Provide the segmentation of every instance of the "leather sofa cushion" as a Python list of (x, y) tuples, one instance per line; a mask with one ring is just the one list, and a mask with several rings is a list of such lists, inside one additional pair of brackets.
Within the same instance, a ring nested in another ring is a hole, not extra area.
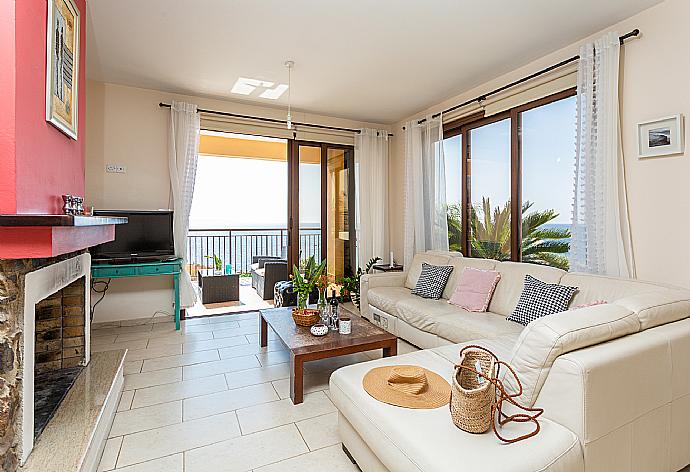
[[(398, 311), (396, 304), (400, 301), (411, 299), (424, 300), (411, 294), (411, 291), (407, 288), (399, 286), (394, 287), (376, 287), (368, 290), (368, 303), (373, 306), (395, 317), (399, 317)], [(426, 300), (427, 303), (434, 301)]]
[(642, 330), (677, 321), (690, 317), (690, 291), (682, 290), (659, 288), (653, 292), (641, 293), (617, 300), (616, 304), (623, 306), (635, 312), (639, 319)]
[[(621, 306), (613, 304), (605, 304), (558, 313), (540, 318), (530, 323), (522, 332), (514, 347), (508, 362), (514, 369), (523, 386), (523, 393), (520, 400), (528, 406), (533, 406), (553, 364), (558, 356), (577, 350), (625, 336), (639, 331), (640, 324), (635, 313)], [(510, 375), (506, 375), (504, 379), (507, 390), (517, 392), (517, 386)]]
[(452, 257), (447, 265), (452, 265), (454, 268), (444, 290), (442, 298), (450, 299), (456, 288), (459, 280), (459, 278), (465, 268), (468, 267), (484, 270), (489, 270), (494, 269), (496, 262), (492, 260), (460, 257)]
[(513, 312), (523, 288), (525, 275), (530, 275), (546, 283), (559, 283), (561, 279), (566, 272), (560, 269), (533, 264), (510, 262), (500, 262), (493, 268), (501, 273), (501, 278), (497, 286), (489, 306), (489, 311), (495, 313), (506, 316)]
[(609, 303), (615, 303), (618, 299), (641, 293), (662, 290), (660, 286), (648, 282), (590, 274), (580, 273), (567, 273), (560, 279), (560, 284), (578, 287), (578, 291), (573, 298), (570, 305), (572, 307), (584, 304), (588, 304), (599, 300), (603, 300)]
[(397, 312), (397, 317), (414, 327), (429, 332), (433, 332), (431, 328), (435, 322), (436, 318), (442, 315), (451, 314), (457, 312), (458, 308), (450, 304), (445, 300), (436, 300), (424, 299), (420, 297), (415, 296), (401, 300), (396, 304)]
[[(494, 471), (510, 470), (514, 472), (553, 471), (583, 471), (583, 457), (577, 437), (565, 428), (549, 420), (540, 421), (542, 430), (535, 439), (511, 445), (502, 444), (493, 434), (471, 434), (458, 429), (452, 422), (447, 406), (434, 409), (420, 410), (401, 408), (380, 402), (369, 396), (362, 387), (362, 377), (372, 368), (385, 365), (412, 364), (427, 368), (449, 380), (452, 373), (453, 363), (431, 351), (427, 350), (404, 355), (351, 365), (337, 370), (330, 378), (330, 392), (335, 405), (381, 462), (389, 471), (402, 472), (469, 470)], [(525, 431), (525, 426), (512, 424), (503, 429), (504, 434), (513, 436)]]
[(488, 339), (504, 335), (511, 335), (514, 342), (523, 330), (524, 326), (508, 320), (502, 315), (489, 312), (475, 313), (466, 311), (455, 306), (455, 312), (451, 314), (436, 317), (430, 329), (432, 333), (456, 343), (461, 342), (484, 339)]
[(420, 253), (415, 255), (412, 261), (406, 277), (405, 286), (409, 289), (414, 289), (422, 270), (422, 263), (426, 263), (431, 265), (440, 266), (448, 265), (448, 263), (451, 258), (450, 256), (443, 253), (433, 252), (428, 252), (426, 253)]

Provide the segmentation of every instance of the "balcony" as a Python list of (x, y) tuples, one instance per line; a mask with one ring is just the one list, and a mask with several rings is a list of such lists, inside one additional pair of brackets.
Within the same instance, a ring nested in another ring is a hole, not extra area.
[[(192, 278), (196, 278), (197, 270), (203, 268), (213, 268), (213, 263), (211, 257), (216, 254), (223, 260), (223, 264), (232, 264), (233, 273), (249, 274), (253, 256), (281, 256), (286, 257), (287, 245), (287, 228), (228, 228), (226, 229), (189, 229), (187, 240), (187, 267)], [(313, 256), (317, 259), (321, 259), (321, 228), (302, 228), (299, 235), (300, 261)]]
[[(285, 257), (287, 249), (287, 228), (226, 228), (224, 229), (189, 229), (187, 239), (187, 269), (192, 277), (196, 279), (198, 269), (213, 268), (212, 255), (220, 256), (224, 265), (232, 264), (233, 273), (239, 273), (246, 276), (240, 277), (240, 301), (203, 305), (199, 302), (193, 307), (187, 310), (187, 316), (192, 317), (254, 310), (273, 306), (272, 300), (263, 300), (251, 286), (250, 268), (253, 256), (280, 256)], [(306, 259), (311, 256), (321, 259), (322, 244), (320, 228), (305, 228), (300, 230), (299, 240), (300, 246), (300, 260)]]

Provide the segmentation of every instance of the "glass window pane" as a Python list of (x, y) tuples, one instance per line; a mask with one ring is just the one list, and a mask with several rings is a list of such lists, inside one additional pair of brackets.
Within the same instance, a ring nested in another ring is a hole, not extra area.
[(567, 269), (570, 240), (569, 230), (571, 217), (575, 152), (576, 97), (570, 97), (522, 113), (522, 198), (523, 204), (522, 227), (522, 261), (554, 266)]
[(509, 118), (470, 130), (470, 153), (469, 162), (471, 202), (472, 207), (470, 222), (470, 256), (503, 260), (509, 260), (511, 256), (510, 197), (511, 163), (510, 120)]
[(444, 139), (443, 144), (445, 166), (446, 188), (446, 199), (448, 211), (448, 227), (449, 247), (451, 251), (461, 251), (462, 241), (462, 229), (461, 225), (462, 203), (462, 134), (456, 136)]
[(316, 146), (299, 145), (299, 259), (301, 263), (313, 255), (318, 262), (322, 261), (321, 242), (321, 148)]
[(327, 245), (327, 269), (328, 275), (335, 279), (352, 274), (352, 266), (355, 254), (354, 211), (350, 204), (352, 197), (350, 190), (353, 177), (352, 172), (352, 151), (328, 147), (327, 152)]

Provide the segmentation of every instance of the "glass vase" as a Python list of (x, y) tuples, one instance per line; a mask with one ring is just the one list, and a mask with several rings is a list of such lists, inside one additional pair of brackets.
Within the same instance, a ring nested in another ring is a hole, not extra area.
[(325, 288), (319, 288), (319, 297), (316, 306), (320, 313), (321, 319), (324, 324), (327, 324), (328, 320), (328, 305), (325, 292)]
[(306, 309), (307, 307), (308, 295), (309, 297), (308, 293), (298, 293), (297, 302), (297, 309), (302, 310)]

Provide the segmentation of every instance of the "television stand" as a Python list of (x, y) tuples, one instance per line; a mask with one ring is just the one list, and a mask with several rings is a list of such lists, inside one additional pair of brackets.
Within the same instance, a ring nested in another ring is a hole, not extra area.
[(180, 276), (182, 269), (182, 258), (174, 258), (171, 260), (157, 260), (149, 262), (144, 262), (140, 261), (124, 263), (119, 263), (115, 260), (111, 261), (98, 260), (91, 265), (91, 276), (93, 279), (100, 278), (119, 278), (151, 276), (173, 275), (173, 280), (175, 315), (175, 322), (176, 330), (180, 330), (180, 297), (179, 293), (180, 281)]

